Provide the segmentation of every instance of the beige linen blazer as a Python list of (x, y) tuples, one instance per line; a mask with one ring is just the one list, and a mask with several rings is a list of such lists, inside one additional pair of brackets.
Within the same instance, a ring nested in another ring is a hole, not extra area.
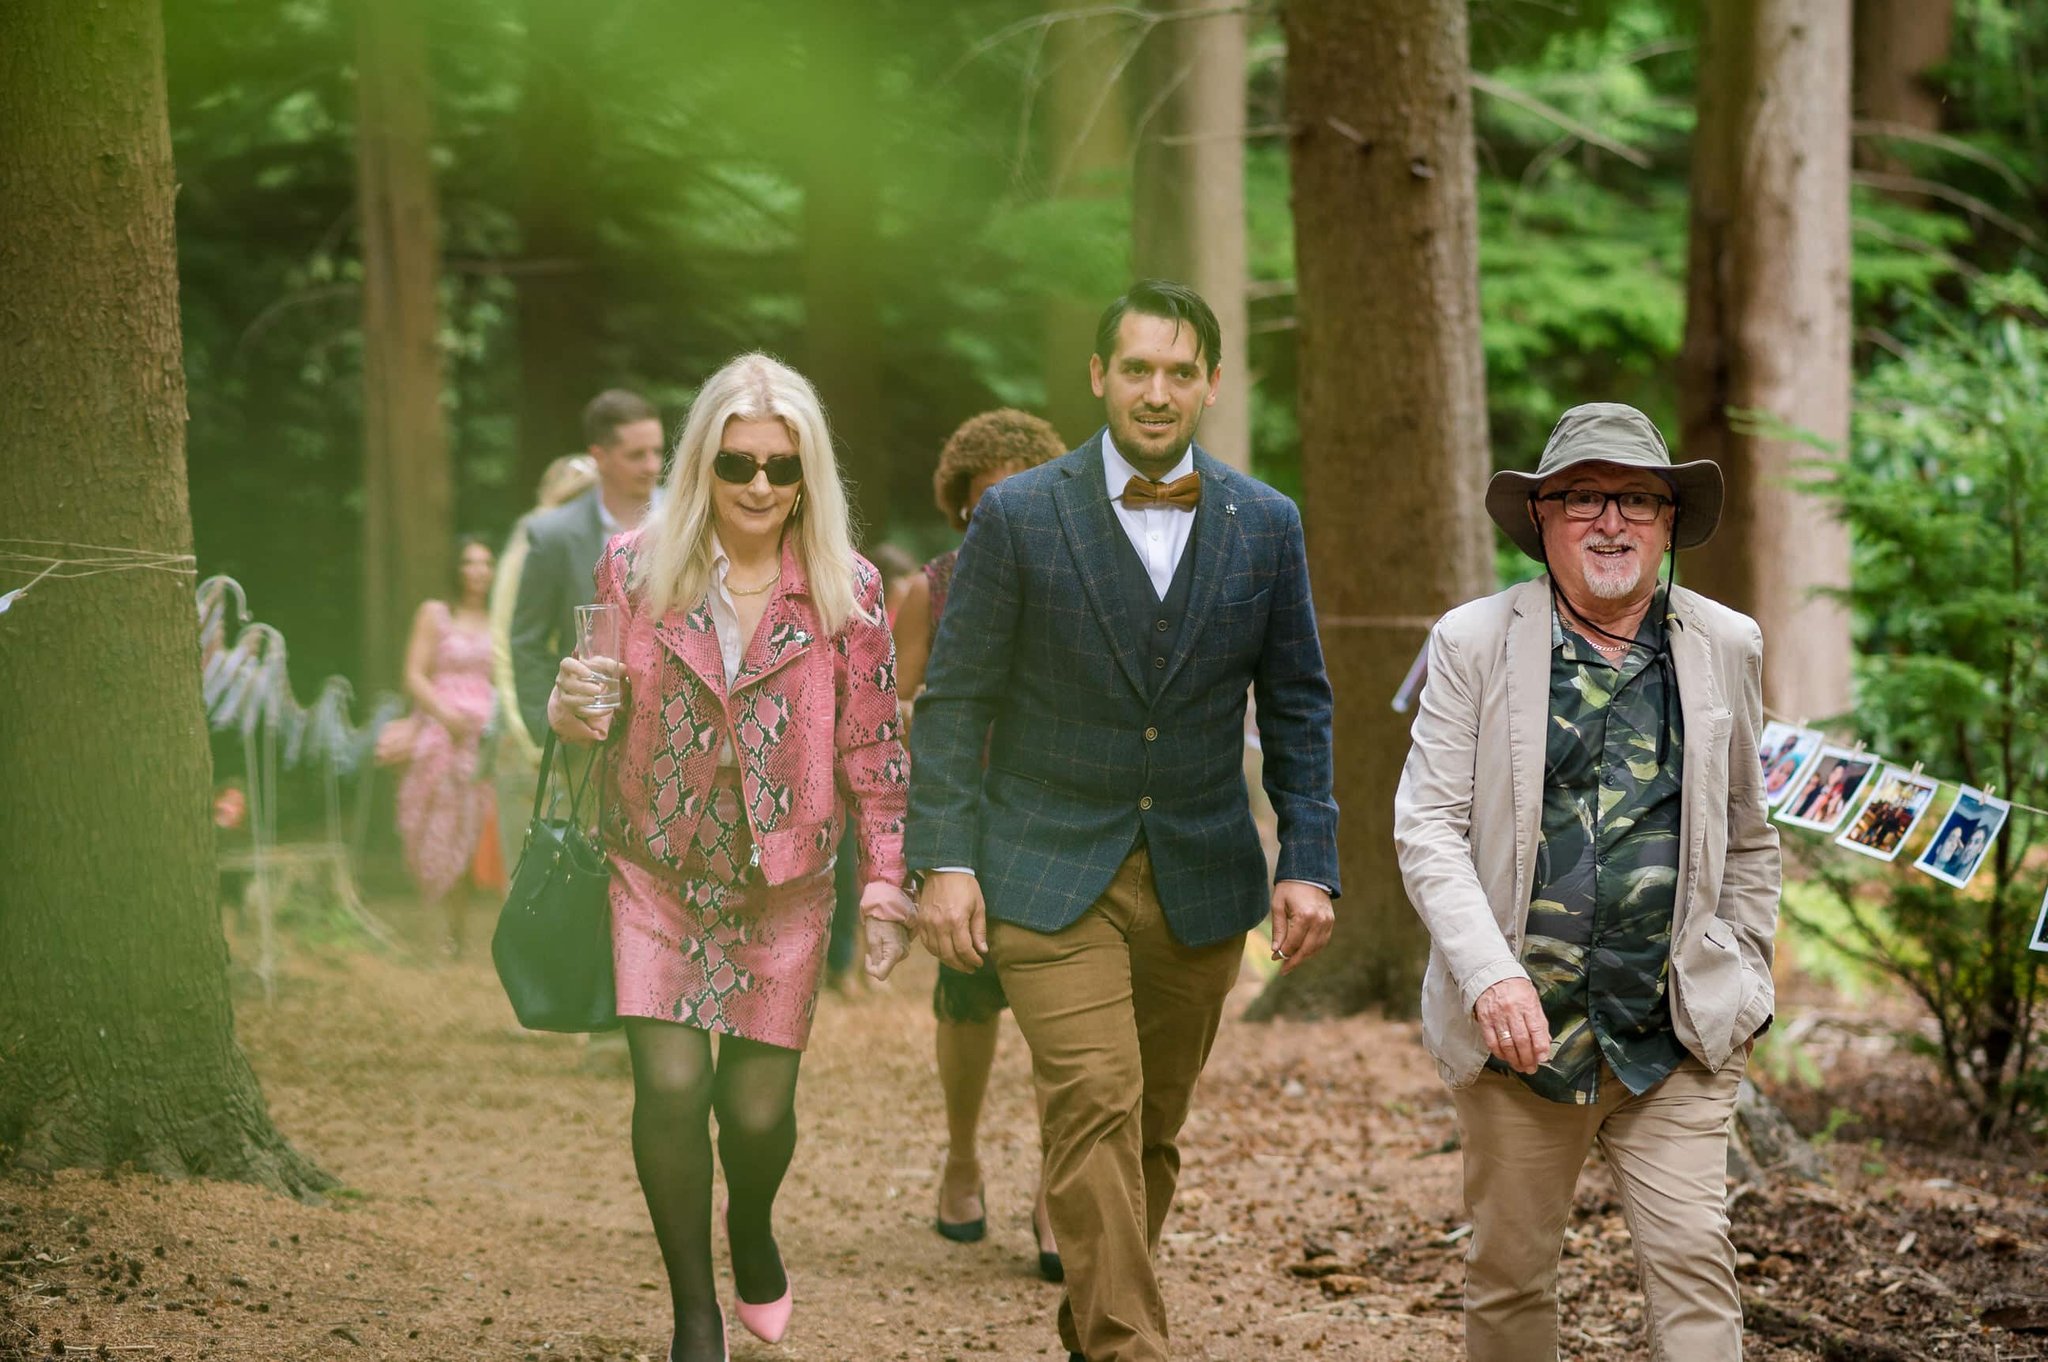
[[(1546, 750), (1553, 614), (1546, 579), (1538, 579), (1450, 611), (1431, 630), (1427, 674), (1395, 803), (1395, 842), (1406, 891), (1433, 938), (1421, 999), (1424, 1039), (1447, 1083), (1457, 1088), (1475, 1081), (1490, 1053), (1472, 1012), (1481, 993), (1504, 978), (1529, 977), (1520, 962), (1540, 828)], [(1671, 643), (1684, 725), (1680, 850), (1668, 980), (1675, 1036), (1707, 1068), (1717, 1070), (1773, 1013), (1771, 966), (1780, 884), (1778, 837), (1766, 816), (1759, 755), (1761, 634), (1753, 620), (1683, 588), (1673, 588)]]

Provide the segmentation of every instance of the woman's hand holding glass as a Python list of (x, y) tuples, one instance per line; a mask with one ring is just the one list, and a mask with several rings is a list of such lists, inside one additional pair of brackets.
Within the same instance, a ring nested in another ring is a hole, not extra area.
[(624, 684), (623, 665), (616, 659), (596, 656), (586, 660), (569, 657), (562, 659), (555, 684), (548, 701), (547, 716), (551, 728), (563, 742), (578, 745), (594, 745), (606, 740), (617, 708), (607, 697), (618, 695)]

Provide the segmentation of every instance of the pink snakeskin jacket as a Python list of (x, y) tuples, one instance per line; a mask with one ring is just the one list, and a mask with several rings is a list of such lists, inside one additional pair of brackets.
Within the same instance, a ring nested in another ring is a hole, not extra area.
[(795, 547), (785, 544), (781, 581), (728, 694), (717, 636), (707, 606), (700, 604), (654, 619), (636, 611), (627, 587), (638, 531), (614, 536), (596, 566), (597, 601), (621, 607), (626, 696), (624, 734), (612, 733), (604, 830), (607, 849), (678, 888), (682, 862), (716, 772), (721, 741), (729, 735), (741, 769), (742, 794), (753, 839), (752, 864), (768, 885), (782, 885), (828, 869), (850, 817), (859, 850), (863, 913), (904, 922), (913, 910), (902, 890), (908, 763), (901, 739), (893, 647), (882, 603), (880, 574), (866, 559), (855, 556), (857, 609), (836, 636), (824, 637)]

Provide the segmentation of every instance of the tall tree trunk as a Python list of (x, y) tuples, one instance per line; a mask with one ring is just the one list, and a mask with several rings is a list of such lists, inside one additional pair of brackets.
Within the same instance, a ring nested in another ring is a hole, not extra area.
[[(1091, 0), (1059, 0), (1050, 7), (1053, 20), (1045, 42), (1047, 113), (1043, 130), (1047, 192), (1054, 197), (1114, 201), (1130, 194), (1129, 137), (1121, 67), (1131, 34), (1120, 18), (1068, 13), (1093, 8)], [(1047, 394), (1045, 416), (1070, 445), (1077, 445), (1104, 423), (1103, 406), (1088, 387), (1088, 360), (1099, 315), (1112, 297), (1060, 294), (1046, 300), (1044, 370)], [(1090, 269), (1089, 274), (1107, 275), (1107, 269)]]
[(804, 292), (806, 307), (805, 368), (826, 406), (842, 471), (849, 482), (865, 539), (885, 533), (892, 512), (891, 459), (884, 429), (882, 325), (877, 274), (880, 240), (877, 152), (880, 123), (874, 8), (825, 0), (810, 22), (806, 69), (810, 107), (817, 111), (800, 149), (804, 187)]
[(1849, 584), (1847, 528), (1797, 485), (1815, 475), (1801, 464), (1831, 457), (1789, 434), (1806, 431), (1845, 451), (1850, 400), (1849, 231), (1849, 0), (1726, 0), (1703, 8), (1698, 117), (1693, 158), (1687, 317), (1678, 373), (1683, 454), (1721, 463), (1729, 494), (1717, 538), (1680, 566), (1690, 585), (1758, 619), (1765, 641), (1765, 703), (1780, 714), (1817, 720), (1846, 711), (1850, 701), (1850, 633), (1846, 609), (1814, 592)]
[(593, 54), (595, 29), (613, 5), (607, 0), (572, 7), (555, 0), (526, 0), (526, 68), (522, 113), (520, 220), (525, 268), (517, 279), (518, 407), (518, 491), (534, 489), (551, 460), (582, 449), (581, 408), (607, 383), (601, 365), (603, 296), (596, 267), (597, 227), (594, 209), (596, 143), (591, 92), (603, 78)]
[(1203, 417), (1199, 438), (1208, 451), (1239, 468), (1250, 467), (1250, 373), (1248, 363), (1247, 306), (1248, 273), (1244, 187), (1247, 38), (1243, 13), (1214, 13), (1191, 19), (1172, 19), (1173, 12), (1214, 9), (1213, 0), (1164, 0), (1159, 11), (1168, 16), (1147, 39), (1145, 94), (1140, 119), (1133, 216), (1133, 259), (1136, 274), (1180, 280), (1198, 290), (1217, 313), (1224, 339), (1225, 365), (1217, 402)]
[[(139, 570), (41, 582), (0, 616), (0, 687), (9, 708), (0, 736), (0, 861), (7, 869), (0, 910), (0, 1146), (28, 1167), (133, 1165), (170, 1175), (221, 1175), (303, 1194), (327, 1181), (276, 1134), (254, 1076), (234, 1038), (208, 816), (210, 774), (191, 572)], [(70, 544), (46, 552), (95, 558), (95, 544), (189, 556), (192, 546), (184, 450), (185, 417), (160, 7), (152, 0), (109, 0), (84, 17), (70, 0), (15, 0), (0, 14), (0, 393), (0, 524), (26, 539)]]
[(1465, 0), (1415, 0), (1399, 5), (1361, 5), (1352, 0), (1288, 0), (1283, 9), (1298, 287), (1300, 406), (1305, 523), (1321, 632), (1336, 697), (1336, 795), (1345, 825), (1339, 848), (1345, 888), (1335, 939), (1320, 958), (1273, 983), (1259, 1003), (1262, 1013), (1350, 1012), (1374, 1003), (1404, 1013), (1417, 1005), (1428, 939), (1397, 878), (1388, 813), (1408, 745), (1407, 722), (1389, 704), (1436, 615), (1491, 589), (1493, 531), (1482, 504), (1489, 463), (1478, 285), (1476, 180)]
[(439, 223), (430, 158), (429, 84), (422, 11), (410, 0), (358, 0), (358, 192), (364, 280), (364, 675), (372, 686), (397, 683), (410, 619), (419, 602), (447, 593), (453, 578), (453, 482), (442, 401), (443, 365), (438, 340)]
[(1953, 0), (1854, 0), (1853, 109), (1861, 128), (1855, 142), (1857, 166), (1889, 173), (1902, 173), (1907, 169), (1886, 140), (1885, 129), (1897, 129), (1907, 133), (1934, 133), (1941, 129), (1943, 102), (1940, 90), (1929, 81), (1929, 73), (1949, 60), (1953, 27)]

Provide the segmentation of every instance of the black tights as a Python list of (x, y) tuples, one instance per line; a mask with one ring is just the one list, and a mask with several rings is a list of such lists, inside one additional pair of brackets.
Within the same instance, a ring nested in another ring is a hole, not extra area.
[(796, 1140), (794, 1097), (801, 1052), (728, 1036), (720, 1037), (715, 1064), (710, 1034), (689, 1026), (648, 1019), (630, 1019), (625, 1022), (636, 1088), (631, 1135), (636, 1168), (667, 1270), (675, 1319), (675, 1362), (715, 1362), (722, 1357), (723, 1329), (712, 1268), (712, 1178), (709, 1115), (717, 1114), (718, 1148), (729, 1195), (730, 1243), (736, 1287), (742, 1300), (762, 1304), (779, 1298), (788, 1285), (770, 1225), (773, 1201), (792, 1158)]

